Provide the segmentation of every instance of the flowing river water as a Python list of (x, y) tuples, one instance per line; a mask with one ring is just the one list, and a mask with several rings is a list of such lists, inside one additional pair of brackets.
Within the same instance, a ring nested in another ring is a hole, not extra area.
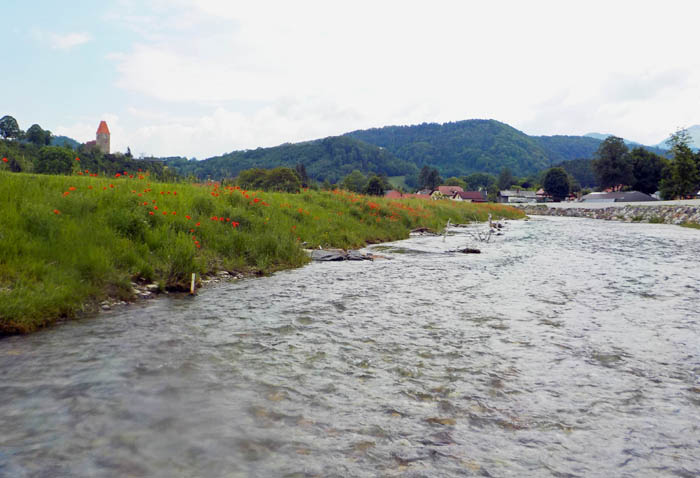
[[(269, 277), (225, 283), (202, 290), (196, 298), (162, 298), (60, 325), (36, 334), (0, 339), (0, 477), (116, 476), (209, 477), (540, 476), (575, 477), (700, 476), (700, 231), (665, 225), (633, 224), (566, 218), (537, 218), (506, 224), (503, 235), (486, 244), (475, 241), (468, 229), (454, 229), (449, 237), (419, 237), (371, 248), (391, 259), (372, 262), (316, 263)], [(445, 252), (466, 245), (483, 249), (480, 255)]]

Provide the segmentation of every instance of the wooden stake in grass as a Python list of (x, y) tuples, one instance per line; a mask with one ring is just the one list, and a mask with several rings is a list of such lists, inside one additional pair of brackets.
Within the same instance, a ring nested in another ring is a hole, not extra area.
[(195, 293), (195, 280), (196, 274), (194, 273), (192, 273), (191, 278), (191, 284), (190, 291), (190, 295), (194, 295)]

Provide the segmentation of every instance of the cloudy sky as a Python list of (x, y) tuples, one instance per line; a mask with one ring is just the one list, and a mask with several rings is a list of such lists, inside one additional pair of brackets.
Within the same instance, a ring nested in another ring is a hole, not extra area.
[(104, 118), (111, 128), (113, 149), (155, 156), (181, 155), (200, 159), (230, 151), (318, 138), (371, 127), (482, 118), (498, 119), (532, 135), (611, 133), (648, 144), (658, 143), (678, 128), (700, 123), (700, 60), (697, 31), (700, 26), (700, 3), (696, 0), (637, 1), (462, 0), (284, 1), (186, 0), (36, 1), (2, 0), (3, 34), (0, 115), (11, 114), (25, 130), (33, 123), (81, 141), (93, 140), (99, 121)]

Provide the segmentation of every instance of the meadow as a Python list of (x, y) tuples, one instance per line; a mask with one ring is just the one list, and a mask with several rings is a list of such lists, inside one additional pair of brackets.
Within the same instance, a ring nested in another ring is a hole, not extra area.
[(133, 283), (158, 283), (161, 290), (185, 290), (192, 272), (199, 277), (222, 270), (253, 274), (268, 274), (281, 269), (299, 267), (309, 261), (303, 247), (357, 248), (367, 244), (406, 238), (411, 229), (423, 226), (440, 231), (449, 219), (454, 223), (485, 221), (491, 212), (495, 218), (521, 218), (523, 212), (499, 205), (420, 200), (391, 200), (339, 191), (304, 190), (296, 194), (249, 191), (216, 183), (157, 183), (140, 171), (125, 171), (109, 177), (101, 177), (86, 170), (67, 176), (14, 173), (0, 171), (0, 334), (30, 332), (62, 318), (71, 318), (97, 309), (99, 302), (107, 298), (134, 300)]

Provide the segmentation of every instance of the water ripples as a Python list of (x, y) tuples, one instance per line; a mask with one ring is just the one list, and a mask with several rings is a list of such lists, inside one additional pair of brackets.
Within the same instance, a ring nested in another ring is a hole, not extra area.
[[(700, 251), (697, 231), (662, 225), (626, 224), (567, 218), (550, 218), (508, 223), (505, 235), (488, 244), (469, 244), (471, 236), (456, 228), (449, 237), (419, 237), (374, 249), (391, 259), (372, 263), (320, 263), (268, 277), (229, 283), (203, 291), (197, 298), (163, 299), (56, 327), (31, 336), (0, 340), (0, 419), (0, 475), (17, 476), (482, 476), (692, 476), (700, 474), (700, 333), (696, 311), (700, 308), (700, 281), (696, 273)], [(479, 256), (447, 252), (465, 244), (483, 249)]]

